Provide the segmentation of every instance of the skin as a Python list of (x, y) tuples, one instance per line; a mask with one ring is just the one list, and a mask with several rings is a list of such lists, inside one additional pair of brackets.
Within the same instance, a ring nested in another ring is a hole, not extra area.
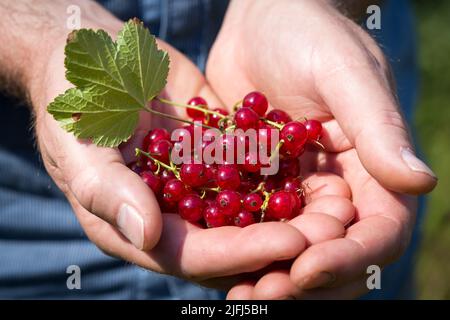
[[(157, 272), (174, 275), (207, 286), (226, 289), (276, 261), (294, 259), (312, 244), (343, 237), (345, 232), (344, 225), (353, 218), (355, 211), (350, 201), (350, 190), (348, 185), (340, 176), (329, 174), (325, 177), (311, 174), (309, 178), (310, 184), (319, 186), (312, 189), (304, 215), (287, 223), (275, 222), (253, 225), (243, 229), (232, 227), (205, 230), (184, 221), (177, 215), (161, 213), (154, 195), (138, 176), (124, 165), (130, 160), (134, 148), (140, 144), (146, 131), (153, 127), (172, 127), (174, 123), (145, 114), (141, 115), (139, 125), (132, 139), (119, 149), (100, 148), (87, 141), (80, 141), (61, 129), (53, 118), (46, 111), (46, 106), (58, 95), (71, 86), (64, 78), (63, 50), (67, 35), (70, 31), (65, 28), (67, 5), (80, 5), (82, 17), (82, 27), (102, 28), (114, 36), (123, 24), (98, 5), (90, 1), (17, 1), (0, 4), (1, 29), (0, 42), (9, 44), (0, 49), (0, 72), (3, 88), (17, 88), (16, 92), (27, 94), (35, 117), (35, 132), (40, 152), (47, 171), (66, 196), (87, 236), (104, 252)], [(221, 106), (222, 102), (213, 91), (202, 74), (187, 58), (163, 41), (158, 41), (158, 45), (170, 54), (171, 67), (167, 86), (163, 92), (164, 96), (174, 101), (187, 101), (191, 96), (202, 95), (212, 105)], [(123, 203), (133, 207), (143, 220), (144, 238), (142, 245), (135, 247), (118, 228), (118, 212)], [(179, 117), (184, 117), (184, 111), (177, 111)], [(321, 225), (327, 225), (323, 231)]]
[(353, 203), (357, 213), (352, 225), (348, 228), (343, 238), (314, 243), (299, 256), (290, 267), (272, 271), (255, 280), (245, 280), (231, 289), (228, 295), (229, 299), (340, 298), (355, 298), (366, 292), (365, 275), (367, 266), (374, 264), (383, 266), (398, 259), (408, 245), (415, 221), (416, 199), (414, 195), (429, 192), (436, 186), (437, 179), (428, 167), (411, 168), (402, 156), (401, 148), (412, 148), (406, 124), (401, 116), (389, 67), (380, 49), (370, 36), (333, 7), (337, 2), (304, 0), (294, 1), (283, 0), (235, 1), (231, 3), (221, 31), (211, 52), (207, 67), (207, 80), (225, 103), (236, 101), (246, 93), (255, 89), (265, 92), (273, 106), (284, 109), (295, 118), (305, 117), (319, 119), (324, 122), (325, 133), (322, 139), (326, 152), (309, 153), (302, 159), (308, 170), (336, 174), (343, 178), (350, 187)]

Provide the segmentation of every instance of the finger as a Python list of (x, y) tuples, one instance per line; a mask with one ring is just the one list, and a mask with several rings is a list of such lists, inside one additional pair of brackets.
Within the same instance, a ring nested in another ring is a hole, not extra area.
[(269, 273), (263, 276), (253, 287), (251, 291), (251, 299), (260, 300), (294, 300), (301, 290), (293, 283), (289, 276), (289, 270), (277, 270)]
[(63, 160), (59, 165), (63, 180), (66, 185), (63, 189), (72, 195), (85, 210), (107, 222), (121, 231), (123, 235), (139, 249), (145, 250), (153, 247), (158, 241), (162, 227), (161, 215), (157, 201), (153, 193), (141, 179), (124, 165), (121, 154), (117, 149), (101, 148), (91, 144), (78, 141), (70, 134), (61, 131), (63, 146), (59, 152)]
[(378, 59), (366, 49), (354, 41), (343, 41), (333, 50), (333, 54), (327, 62), (319, 65), (315, 81), (319, 92), (342, 128), (345, 134), (357, 151), (362, 163), (369, 173), (374, 177), (384, 186), (394, 191), (411, 193), (415, 194), (428, 192), (436, 186), (436, 176), (427, 165), (415, 156), (406, 125), (388, 81), (388, 77), (384, 71), (386, 63), (382, 59), (382, 55), (377, 53)]
[[(258, 300), (275, 300), (298, 299), (315, 300), (322, 299), (354, 299), (361, 296), (368, 291), (366, 280), (366, 277), (362, 277), (343, 286), (335, 288), (323, 288), (308, 290), (303, 290), (297, 287), (291, 280), (289, 276), (289, 272), (285, 270), (277, 270), (262, 277), (254, 286), (246, 288), (246, 297), (251, 290), (251, 298)], [(236, 294), (243, 294), (239, 287)]]
[[(410, 235), (410, 229), (406, 221), (409, 210), (405, 207), (403, 212), (389, 215), (387, 214), (373, 215), (359, 221), (348, 229), (345, 238), (322, 242), (307, 249), (293, 264), (291, 270), (291, 280), (299, 287), (305, 289), (317, 288), (327, 286), (339, 286), (355, 279), (364, 274), (370, 265), (382, 266), (397, 259), (406, 248)], [(397, 210), (391, 202), (391, 210)]]
[(245, 228), (227, 227), (208, 229), (186, 229), (186, 225), (191, 226), (176, 215), (167, 215), (163, 233), (160, 244), (149, 254), (167, 268), (172, 268), (173, 273), (198, 279), (202, 279), (243, 273), (258, 270), (275, 261), (287, 260), (295, 257), (303, 251), (306, 245), (306, 241), (303, 235), (295, 228), (286, 223), (272, 222), (251, 225)]
[(302, 209), (302, 214), (306, 214), (318, 212), (324, 213), (337, 219), (345, 226), (349, 224), (353, 220), (355, 216), (355, 208), (352, 203), (349, 199), (338, 196), (332, 195), (326, 195), (315, 199), (312, 201)]
[(351, 192), (349, 187), (345, 180), (335, 174), (323, 172), (315, 172), (315, 173), (306, 174), (303, 184), (305, 187), (305, 191), (306, 195), (305, 200), (307, 204), (321, 197), (329, 195), (339, 196), (344, 198), (351, 199)]
[(252, 295), (256, 281), (254, 281), (246, 280), (236, 285), (232, 288), (229, 291), (226, 298), (228, 300), (250, 300), (252, 297)]
[(147, 253), (134, 248), (114, 227), (95, 216), (90, 214), (80, 205), (74, 205), (76, 214), (90, 239), (101, 249), (110, 255), (117, 256), (143, 267), (157, 272), (169, 274), (197, 281), (204, 281), (210, 278), (222, 277), (259, 270), (275, 261), (294, 258), (300, 254), (306, 246), (304, 237), (293, 227), (285, 223), (277, 222), (269, 222), (261, 224), (256, 224), (245, 228), (225, 227), (210, 229), (202, 229), (181, 219), (178, 215), (170, 214), (163, 214), (163, 229), (161, 238), (156, 247)]
[(345, 233), (345, 228), (343, 224), (337, 219), (327, 214), (316, 212), (311, 212), (300, 215), (288, 222), (293, 226), (299, 230), (304, 236), (306, 240), (307, 245), (319, 243), (327, 240), (339, 238), (343, 237)]

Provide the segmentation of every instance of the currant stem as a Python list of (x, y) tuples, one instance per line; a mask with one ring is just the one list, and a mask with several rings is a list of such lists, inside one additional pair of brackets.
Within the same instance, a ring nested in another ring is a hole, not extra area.
[(317, 140), (313, 140), (312, 144), (313, 144), (319, 147), (323, 150), (325, 151), (325, 149), (324, 145)]
[(171, 105), (175, 107), (179, 107), (192, 109), (195, 110), (200, 111), (206, 114), (211, 114), (216, 115), (221, 118), (225, 118), (228, 117), (218, 112), (202, 108), (201, 106), (193, 106), (191, 105), (178, 103), (158, 97), (156, 99), (162, 103)]
[(265, 182), (260, 182), (257, 187), (258, 188), (256, 188), (249, 193), (256, 193), (260, 191), (263, 191), (264, 190)]
[(219, 193), (221, 191), (219, 187), (213, 188), (211, 188), (205, 187), (200, 189), (205, 192), (207, 191), (210, 191)]
[(237, 111), (238, 108), (241, 103), (242, 105), (243, 100), (241, 100), (237, 101), (233, 106), (233, 109), (232, 109), (234, 112)]
[(199, 125), (206, 128), (211, 129), (216, 129), (216, 128), (200, 123), (196, 123), (192, 121), (179, 118), (175, 116), (160, 112), (148, 107), (145, 107), (145, 110), (153, 114), (166, 118), (186, 123), (193, 125)]
[(179, 178), (179, 173), (176, 167), (174, 166), (170, 166), (161, 161), (156, 159), (148, 153), (138, 148), (136, 148), (135, 151), (136, 156), (143, 155), (147, 157), (153, 161), (158, 167), (158, 171), (160, 167), (162, 167), (174, 173), (178, 180)]
[(264, 222), (265, 215), (265, 211), (266, 211), (271, 193), (267, 192), (268, 191), (263, 191), (264, 199), (263, 203), (261, 207), (261, 213), (262, 211), (260, 222)]
[(259, 119), (266, 123), (270, 125), (275, 127), (280, 130), (284, 127), (284, 124), (280, 124), (276, 122), (274, 122), (270, 120), (265, 119), (265, 118), (262, 117)]
[(275, 157), (278, 153), (279, 154), (280, 149), (284, 143), (284, 139), (280, 140), (276, 146), (276, 147), (274, 151), (271, 155), (269, 159), (269, 163), (272, 163), (272, 161)]

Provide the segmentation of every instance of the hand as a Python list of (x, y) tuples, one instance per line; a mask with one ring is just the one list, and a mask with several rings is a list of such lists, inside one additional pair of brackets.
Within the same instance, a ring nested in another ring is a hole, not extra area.
[[(103, 251), (154, 271), (173, 275), (211, 286), (229, 285), (234, 280), (228, 276), (257, 270), (275, 261), (295, 258), (305, 248), (305, 238), (295, 227), (282, 223), (267, 223), (242, 229), (234, 227), (203, 230), (181, 219), (178, 215), (168, 214), (162, 215), (154, 195), (140, 177), (127, 168), (125, 164), (135, 146), (139, 145), (145, 133), (153, 126), (166, 127), (172, 124), (162, 123), (162, 119), (143, 114), (135, 136), (121, 149), (100, 148), (86, 141), (77, 140), (74, 136), (62, 130), (50, 114), (46, 112), (46, 105), (72, 85), (64, 79), (63, 46), (66, 40), (62, 38), (58, 45), (48, 55), (48, 60), (32, 87), (31, 95), (36, 115), (36, 136), (46, 169), (69, 200), (80, 223), (89, 238)], [(158, 45), (168, 51), (171, 59), (171, 69), (165, 94), (175, 101), (185, 101), (196, 95), (204, 96), (210, 103), (220, 105), (201, 73), (187, 58), (160, 40)], [(115, 28), (109, 33), (116, 34)]]
[[(295, 118), (307, 117), (324, 121), (325, 133), (322, 141), (327, 152), (307, 155), (312, 170), (333, 172), (342, 176), (351, 188), (353, 201), (358, 213), (353, 225), (348, 229), (345, 238), (313, 245), (297, 258), (290, 271), (282, 270), (267, 274), (256, 283), (248, 282), (234, 288), (229, 294), (229, 298), (333, 297), (357, 297), (366, 289), (360, 280), (368, 265), (375, 264), (382, 266), (400, 256), (408, 244), (415, 218), (415, 198), (395, 192), (418, 194), (433, 190), (437, 180), (432, 171), (421, 161), (414, 156), (405, 123), (398, 110), (398, 105), (393, 93), (393, 81), (383, 54), (374, 41), (354, 23), (343, 16), (325, 1), (292, 1), (278, 0), (248, 1), (244, 0), (231, 3), (221, 31), (211, 52), (207, 67), (207, 77), (213, 88), (227, 104), (238, 100), (247, 92), (257, 89), (266, 93), (273, 105), (286, 110)], [(333, 285), (332, 289), (310, 289)]]

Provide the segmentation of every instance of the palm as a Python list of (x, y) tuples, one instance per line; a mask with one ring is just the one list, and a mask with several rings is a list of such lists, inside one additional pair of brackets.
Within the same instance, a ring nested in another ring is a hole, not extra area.
[[(383, 265), (398, 257), (406, 247), (414, 224), (415, 199), (391, 192), (378, 183), (377, 179), (383, 180), (387, 186), (396, 189), (408, 181), (399, 174), (400, 183), (387, 178), (393, 167), (406, 174), (405, 169), (401, 163), (393, 163), (391, 169), (380, 168), (381, 164), (371, 156), (377, 153), (380, 158), (390, 155), (377, 144), (367, 146), (368, 134), (378, 134), (379, 139), (397, 137), (404, 122), (389, 109), (371, 108), (376, 102), (380, 105), (391, 105), (395, 103), (390, 91), (390, 77), (381, 52), (369, 36), (347, 19), (334, 17), (333, 12), (329, 12), (313, 2), (280, 3), (265, 7), (262, 1), (243, 10), (235, 2), (231, 7), (221, 32), (210, 55), (207, 72), (208, 79), (222, 100), (228, 103), (239, 100), (246, 92), (256, 89), (265, 92), (274, 107), (283, 109), (296, 119), (305, 117), (318, 119), (324, 122), (325, 132), (323, 140), (326, 152), (307, 152), (302, 159), (304, 172), (326, 171), (342, 176), (350, 187), (353, 203), (358, 213), (343, 239), (332, 240), (311, 246), (296, 261), (290, 271), (280, 270), (267, 274), (256, 283), (246, 283), (233, 289), (230, 298), (278, 298), (287, 296), (308, 297), (357, 297), (367, 290), (364, 279), (365, 269), (371, 264)], [(316, 287), (313, 277), (323, 271), (333, 273), (336, 278), (332, 285), (335, 289), (304, 291)], [(385, 122), (386, 132), (374, 132), (368, 124), (373, 124)], [(399, 136), (407, 144), (407, 138), (404, 131)], [(360, 112), (349, 108), (361, 104)], [(270, 8), (271, 15), (262, 14)], [(367, 159), (369, 155), (373, 158), (362, 162), (360, 158)]]

